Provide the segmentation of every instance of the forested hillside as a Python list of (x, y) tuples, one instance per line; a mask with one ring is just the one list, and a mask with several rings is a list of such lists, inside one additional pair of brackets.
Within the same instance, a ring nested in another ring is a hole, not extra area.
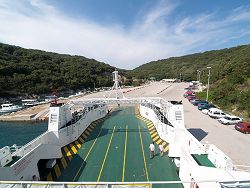
[(94, 88), (94, 82), (96, 87), (109, 86), (112, 84), (111, 72), (116, 68), (107, 64), (99, 62), (93, 59), (89, 59), (81, 56), (72, 56), (53, 53), (36, 50), (26, 49), (14, 46), (3, 44), (0, 43), (0, 97), (7, 96), (13, 96), (29, 94), (36, 94), (51, 93), (52, 87), (57, 88), (58, 91), (76, 90), (90, 87)]
[[(53, 87), (60, 91), (76, 90), (86, 88), (93, 88), (94, 84), (97, 87), (112, 85), (112, 80), (111, 73), (116, 68), (107, 64), (99, 62), (93, 59), (89, 59), (81, 56), (73, 56), (28, 49), (13, 46), (0, 43), (0, 97), (9, 96), (19, 96), (29, 94), (39, 94), (50, 93)], [(227, 49), (217, 50), (178, 57), (174, 57), (167, 59), (151, 62), (143, 65), (131, 71), (119, 70), (120, 73), (125, 74), (127, 78), (147, 79), (154, 77), (158, 80), (165, 78), (180, 78), (180, 73), (183, 80), (188, 81), (197, 79), (197, 70), (201, 70), (201, 81), (206, 85), (208, 71), (206, 67), (211, 66), (211, 86), (209, 100), (229, 111), (234, 111), (240, 113), (246, 117), (250, 115), (250, 45), (245, 45)], [(132, 84), (131, 79), (127, 79), (126, 82)]]
[(197, 70), (201, 70), (201, 80), (205, 85), (207, 82), (208, 72), (207, 67), (211, 66), (211, 93), (210, 100), (214, 103), (229, 111), (234, 111), (242, 115), (250, 117), (250, 45), (245, 45), (228, 49), (218, 50), (201, 53), (179, 57), (175, 57), (156, 61), (145, 64), (135, 69), (129, 73), (132, 76), (143, 78), (155, 77), (156, 79), (169, 78), (179, 78), (181, 73), (183, 80), (189, 81), (197, 79)]

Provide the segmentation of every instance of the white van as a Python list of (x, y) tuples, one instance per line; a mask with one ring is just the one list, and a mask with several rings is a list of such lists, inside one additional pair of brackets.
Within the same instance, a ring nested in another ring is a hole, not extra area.
[(221, 118), (226, 116), (226, 115), (222, 110), (215, 108), (210, 108), (208, 111), (208, 115), (213, 118)]

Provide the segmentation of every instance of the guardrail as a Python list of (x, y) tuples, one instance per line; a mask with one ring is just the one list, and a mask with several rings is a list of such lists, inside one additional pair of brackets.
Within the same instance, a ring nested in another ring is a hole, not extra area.
[(168, 119), (164, 116), (160, 110), (161, 109), (153, 104), (149, 103), (141, 103), (141, 105), (146, 107), (152, 109), (158, 118), (161, 122), (168, 125), (173, 126)]
[(179, 186), (184, 184), (188, 186), (193, 185), (199, 185), (212, 184), (212, 185), (216, 184), (221, 187), (225, 188), (230, 187), (240, 187), (245, 188), (250, 186), (250, 182), (249, 180), (245, 181), (236, 181), (238, 180), (232, 181), (223, 181), (223, 182), (217, 179), (213, 179), (215, 180), (210, 180), (188, 181), (159, 181), (137, 182), (57, 182), (35, 181), (0, 181), (0, 187), (4, 187), (21, 188), (25, 187), (34, 188), (40, 187), (45, 188), (49, 187), (52, 188), (66, 188), (71, 187), (73, 188), (78, 187), (91, 188), (95, 187), (102, 188), (126, 188), (124, 187), (131, 188), (148, 188), (157, 185), (163, 185), (170, 186), (179, 185)]
[(12, 154), (12, 156), (19, 156), (21, 157), (25, 155), (31, 151), (40, 144), (42, 143), (46, 143), (45, 140), (48, 140), (43, 138), (47, 135), (46, 134), (50, 133), (47, 131), (45, 132), (39, 136), (32, 140)]

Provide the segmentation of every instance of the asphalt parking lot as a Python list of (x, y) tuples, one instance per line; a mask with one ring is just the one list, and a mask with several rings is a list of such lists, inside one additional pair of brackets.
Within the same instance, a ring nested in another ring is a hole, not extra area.
[(227, 155), (232, 159), (235, 165), (243, 165), (250, 166), (250, 157), (248, 157), (250, 154), (250, 150), (248, 149), (250, 144), (250, 134), (244, 134), (240, 132), (235, 130), (234, 125), (225, 125), (221, 124), (215, 119), (211, 118), (207, 115), (203, 114), (202, 112), (198, 110), (197, 106), (193, 106), (187, 99), (183, 97), (184, 89), (188, 84), (183, 83), (181, 84), (173, 84), (169, 90), (164, 93), (162, 97), (171, 100), (172, 98), (183, 101), (184, 110), (185, 124), (186, 128), (199, 140), (203, 143), (210, 143), (216, 145), (220, 149)]

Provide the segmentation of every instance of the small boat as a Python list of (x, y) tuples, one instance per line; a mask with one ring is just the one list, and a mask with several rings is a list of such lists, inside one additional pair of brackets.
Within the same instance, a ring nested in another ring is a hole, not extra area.
[(45, 96), (45, 102), (48, 103), (54, 101), (55, 97), (56, 96), (50, 95), (52, 96)]
[(21, 109), (22, 109), (22, 107), (17, 105), (15, 105), (12, 103), (5, 103), (1, 105), (0, 113), (15, 112)]
[(21, 103), (25, 106), (29, 106), (28, 107), (30, 106), (34, 106), (40, 104), (38, 100), (37, 102), (37, 99), (25, 99), (21, 101), (23, 102)]

